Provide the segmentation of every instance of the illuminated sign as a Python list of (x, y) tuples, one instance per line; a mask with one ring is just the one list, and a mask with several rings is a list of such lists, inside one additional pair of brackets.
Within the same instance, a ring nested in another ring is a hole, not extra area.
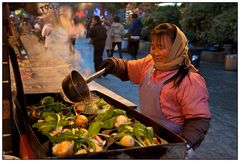
[(54, 7), (52, 3), (38, 3), (38, 12), (43, 14), (46, 13), (54, 12)]

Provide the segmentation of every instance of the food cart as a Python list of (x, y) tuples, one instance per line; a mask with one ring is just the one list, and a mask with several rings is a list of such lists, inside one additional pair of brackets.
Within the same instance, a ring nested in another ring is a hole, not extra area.
[[(51, 151), (51, 142), (36, 129), (32, 127), (33, 123), (29, 116), (29, 106), (37, 104), (43, 97), (50, 96), (61, 102), (66, 102), (62, 94), (60, 83), (65, 76), (64, 70), (71, 70), (71, 66), (60, 61), (59, 64), (55, 64), (43, 62), (43, 64), (38, 63), (41, 60), (31, 46), (27, 45), (28, 38), (23, 43), (29, 56), (27, 60), (19, 60), (16, 55), (15, 51), (10, 47), (5, 38), (4, 51), (3, 49), (4, 62), (6, 70), (4, 68), (4, 75), (8, 76), (8, 87), (3, 87), (3, 93), (8, 93), (8, 101), (13, 101), (9, 107), (8, 107), (11, 111), (8, 119), (13, 123), (12, 136), (11, 142), (14, 143), (14, 153), (22, 159), (184, 159), (186, 155), (186, 141), (181, 137), (160, 124), (155, 122), (149, 118), (136, 111), (136, 105), (108, 89), (93, 81), (88, 84), (90, 92), (105, 100), (109, 104), (118, 109), (124, 110), (128, 117), (138, 121), (147, 126), (153, 128), (155, 135), (167, 141), (167, 143), (161, 143), (154, 145), (141, 147), (139, 146), (129, 148), (127, 147), (112, 147), (106, 150), (98, 152), (90, 152), (82, 154), (60, 157), (54, 156)], [(47, 74), (53, 74), (57, 79), (48, 76)], [(7, 144), (3, 139), (3, 145)], [(6, 130), (11, 127), (5, 126)], [(10, 57), (10, 61), (6, 59)], [(31, 39), (31, 44), (34, 39)], [(29, 36), (30, 39), (33, 36)]]

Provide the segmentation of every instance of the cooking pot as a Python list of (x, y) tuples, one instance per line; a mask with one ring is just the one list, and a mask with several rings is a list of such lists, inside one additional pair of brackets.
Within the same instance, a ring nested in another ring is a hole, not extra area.
[(73, 102), (78, 102), (82, 101), (90, 96), (90, 94), (89, 89), (87, 84), (96, 78), (100, 76), (105, 72), (105, 68), (103, 68), (103, 69), (95, 73), (89, 77), (85, 79), (84, 79), (80, 73), (75, 70), (72, 71), (62, 82), (62, 88), (64, 93), (69, 100)]

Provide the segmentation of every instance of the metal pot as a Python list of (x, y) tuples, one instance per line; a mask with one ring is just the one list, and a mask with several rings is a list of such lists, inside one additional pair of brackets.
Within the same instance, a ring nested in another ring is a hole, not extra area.
[(100, 76), (105, 72), (105, 68), (95, 73), (89, 77), (85, 79), (81, 76), (82, 75), (75, 70), (73, 70), (62, 82), (62, 88), (64, 93), (69, 100), (73, 102), (79, 102), (84, 100), (84, 99), (89, 97), (90, 95), (89, 89), (87, 84), (96, 78)]

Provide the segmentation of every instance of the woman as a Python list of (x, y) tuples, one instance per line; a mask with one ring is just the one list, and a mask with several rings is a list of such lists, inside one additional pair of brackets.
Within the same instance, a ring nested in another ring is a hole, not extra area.
[(112, 25), (111, 24), (111, 28), (112, 44), (111, 57), (113, 57), (114, 50), (116, 45), (117, 45), (118, 49), (119, 57), (122, 58), (122, 38), (124, 37), (125, 33), (123, 25), (120, 22), (120, 18), (119, 16), (115, 16), (114, 19), (114, 21)]
[(206, 133), (207, 133), (210, 123), (211, 114), (208, 105), (208, 92), (204, 78), (199, 73), (197, 69), (190, 62), (188, 55), (187, 39), (182, 31), (177, 26), (167, 23), (163, 23), (154, 28), (151, 35), (151, 50), (149, 55), (142, 59), (129, 61), (115, 58), (110, 58), (104, 61), (101, 67), (106, 67), (106, 74), (110, 73), (118, 77), (122, 80), (131, 80), (134, 84), (139, 84), (140, 104), (140, 112), (185, 138), (189, 149), (194, 149), (198, 147), (203, 140)]
[(108, 57), (111, 57), (112, 44), (112, 40), (111, 36), (112, 30), (111, 26), (112, 24), (110, 20), (108, 19), (104, 19), (104, 27), (106, 28), (107, 32), (107, 38), (105, 44), (105, 49)]

